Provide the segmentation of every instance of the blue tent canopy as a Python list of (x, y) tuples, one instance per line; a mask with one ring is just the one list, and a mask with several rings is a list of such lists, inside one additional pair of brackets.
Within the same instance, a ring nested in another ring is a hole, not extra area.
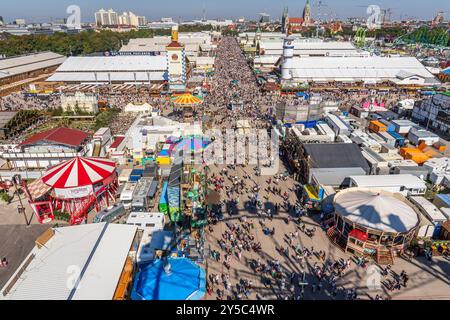
[(296, 92), (296, 96), (299, 97), (304, 97), (305, 99), (309, 99), (309, 94), (305, 92)]
[(199, 266), (187, 258), (168, 258), (167, 261), (170, 266), (170, 271), (167, 273), (164, 267), (165, 263), (161, 258), (146, 266), (142, 267), (140, 272), (136, 276), (131, 297), (134, 300), (199, 300), (206, 294), (206, 278), (205, 271)]

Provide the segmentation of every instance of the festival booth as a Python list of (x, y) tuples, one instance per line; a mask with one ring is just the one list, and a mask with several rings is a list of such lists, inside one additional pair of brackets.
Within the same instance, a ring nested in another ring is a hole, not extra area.
[(131, 297), (132, 300), (198, 300), (202, 299), (206, 292), (206, 275), (205, 270), (187, 258), (169, 258), (165, 259), (157, 259), (152, 263), (145, 266), (137, 273), (133, 287)]
[(162, 192), (161, 193), (158, 208), (161, 213), (168, 214), (168, 198), (167, 193), (168, 185), (168, 181), (165, 181), (163, 184)]
[(178, 111), (182, 111), (184, 119), (185, 118), (191, 118), (196, 108), (203, 103), (203, 99), (197, 96), (195, 96), (190, 93), (183, 93), (185, 94), (173, 96), (172, 98), (172, 102), (174, 106)]
[(98, 212), (115, 201), (115, 197), (118, 187), (116, 168), (115, 162), (106, 159), (98, 158), (88, 158), (76, 157), (52, 167), (39, 179), (29, 185), (25, 185), (25, 191), (31, 206), (40, 223), (45, 223), (51, 221), (55, 218), (55, 214), (68, 214), (70, 225), (79, 224), (85, 220), (89, 211), (94, 208)]
[(175, 223), (183, 221), (183, 218), (181, 206), (181, 177), (183, 168), (183, 164), (174, 164), (171, 169), (167, 183), (167, 188), (164, 184), (164, 189), (166, 189), (166, 208), (165, 213), (169, 215), (170, 220)]
[(402, 254), (413, 238), (420, 221), (420, 215), (408, 201), (400, 194), (376, 189), (360, 188), (350, 188), (341, 191), (334, 196), (334, 215), (332, 219), (332, 226), (328, 229), (327, 233), (330, 238), (348, 252), (361, 256), (365, 255), (373, 256), (379, 264), (393, 264), (394, 256)]
[(169, 143), (165, 143), (161, 150), (157, 155), (156, 159), (156, 163), (159, 165), (169, 165), (171, 164), (171, 160), (170, 156), (173, 149), (173, 144)]
[(321, 208), (321, 203), (324, 198), (324, 194), (325, 194), (324, 190), (315, 177), (313, 176), (310, 184), (303, 185), (302, 201), (304, 206), (308, 209), (313, 210), (320, 210)]
[(173, 150), (174, 154), (177, 155), (189, 156), (202, 153), (205, 149), (211, 142), (209, 139), (204, 137), (200, 135), (189, 135), (184, 137), (174, 145)]

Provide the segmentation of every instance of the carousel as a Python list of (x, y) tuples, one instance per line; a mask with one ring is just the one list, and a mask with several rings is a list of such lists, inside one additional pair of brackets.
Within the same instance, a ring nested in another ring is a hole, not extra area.
[(173, 96), (172, 99), (172, 103), (174, 106), (175, 110), (181, 112), (184, 118), (192, 118), (195, 111), (197, 107), (203, 103), (203, 99), (197, 96), (195, 96), (190, 93), (183, 93), (185, 94)]
[(68, 221), (71, 225), (80, 224), (86, 219), (89, 212), (94, 209), (98, 212), (115, 201), (115, 196), (118, 186), (116, 168), (116, 162), (101, 158), (88, 158), (76, 157), (72, 159), (51, 167), (40, 179), (34, 181), (28, 185), (24, 184), (24, 188), (31, 206), (40, 223), (45, 223), (54, 220), (56, 214), (64, 214), (68, 215)]
[(413, 238), (420, 221), (419, 215), (405, 197), (399, 194), (376, 189), (358, 188), (351, 188), (340, 191), (334, 198), (334, 213), (332, 217), (326, 224), (330, 225), (327, 231), (329, 238), (348, 252), (361, 256), (373, 256), (380, 264), (393, 263), (394, 256), (402, 254)]

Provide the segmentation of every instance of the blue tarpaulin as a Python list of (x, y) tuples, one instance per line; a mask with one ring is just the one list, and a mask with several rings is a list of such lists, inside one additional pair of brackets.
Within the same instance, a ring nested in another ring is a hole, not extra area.
[(160, 259), (146, 266), (142, 267), (136, 276), (131, 296), (132, 300), (199, 300), (206, 294), (206, 278), (205, 271), (199, 266), (187, 258), (168, 258), (167, 263), (171, 266), (168, 272), (164, 269), (165, 261)]

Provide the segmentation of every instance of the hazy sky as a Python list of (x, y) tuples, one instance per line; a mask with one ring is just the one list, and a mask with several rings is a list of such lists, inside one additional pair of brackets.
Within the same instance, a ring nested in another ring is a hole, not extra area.
[[(67, 6), (74, 4), (81, 8), (83, 22), (94, 21), (94, 12), (101, 8), (113, 8), (116, 12), (131, 11), (139, 15), (144, 15), (151, 19), (157, 19), (161, 17), (172, 17), (177, 20), (180, 16), (185, 20), (199, 18), (203, 16), (203, 8), (205, 8), (207, 18), (236, 18), (243, 16), (249, 19), (256, 19), (258, 12), (267, 12), (274, 18), (279, 18), (284, 6), (289, 6), (290, 16), (300, 16), (306, 0), (130, 0), (126, 1), (120, 0), (0, 0), (0, 14), (8, 22), (16, 18), (25, 18), (28, 22), (50, 21), (50, 19), (67, 17), (66, 10)], [(450, 20), (450, 0), (321, 0), (323, 6), (318, 10), (317, 4), (321, 1), (315, 0), (311, 0), (313, 18), (320, 11), (323, 18), (327, 16), (340, 18), (345, 17), (359, 17), (366, 16), (366, 9), (368, 5), (375, 4), (383, 8), (392, 8), (392, 19), (411, 17), (430, 19), (439, 11), (449, 11), (444, 13), (446, 18)]]

